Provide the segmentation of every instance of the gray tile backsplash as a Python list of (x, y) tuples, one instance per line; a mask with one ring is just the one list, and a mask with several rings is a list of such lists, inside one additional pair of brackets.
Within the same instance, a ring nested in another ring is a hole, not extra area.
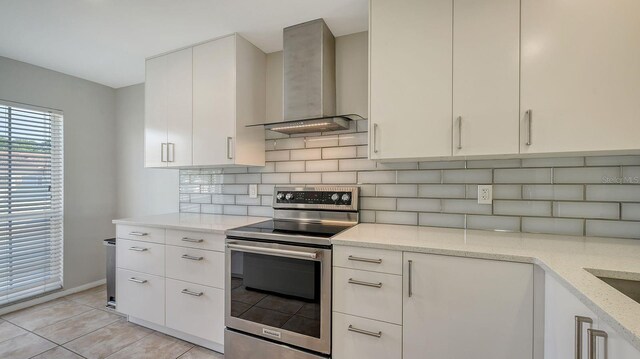
[[(640, 156), (563, 157), (485, 160), (380, 163), (367, 159), (367, 120), (358, 122), (345, 132), (289, 136), (267, 132), (266, 149), (267, 164), (263, 167), (247, 168), (243, 167), (190, 169), (180, 171), (180, 212), (264, 216), (273, 216), (272, 203), (274, 185), (353, 184), (360, 186), (361, 204), (361, 221), (382, 223), (574, 235), (591, 235), (640, 239)], [(477, 184), (493, 184), (494, 205), (478, 205), (477, 200)], [(249, 198), (249, 184), (258, 184), (258, 199)]]

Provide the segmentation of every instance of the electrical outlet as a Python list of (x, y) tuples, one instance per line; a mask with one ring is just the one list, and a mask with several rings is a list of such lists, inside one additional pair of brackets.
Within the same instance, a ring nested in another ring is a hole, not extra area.
[(478, 185), (478, 204), (492, 204), (492, 185)]
[(249, 187), (249, 198), (257, 198), (258, 196), (258, 185), (256, 184), (250, 184)]

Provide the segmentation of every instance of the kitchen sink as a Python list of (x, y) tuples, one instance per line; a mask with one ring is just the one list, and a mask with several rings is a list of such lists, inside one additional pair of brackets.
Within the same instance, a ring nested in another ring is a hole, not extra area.
[(640, 281), (614, 278), (603, 276), (598, 276), (596, 277), (608, 284), (614, 288), (627, 296), (640, 304)]

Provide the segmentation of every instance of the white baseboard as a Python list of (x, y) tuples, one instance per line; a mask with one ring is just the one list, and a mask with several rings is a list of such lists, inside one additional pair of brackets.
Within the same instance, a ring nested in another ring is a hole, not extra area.
[(128, 316), (128, 321), (132, 323), (140, 325), (154, 330), (189, 342), (212, 350), (220, 353), (224, 354), (224, 345), (222, 344), (211, 341), (204, 339), (179, 331), (160, 325), (153, 323), (140, 319)]
[(69, 295), (102, 285), (106, 283), (106, 278), (100, 280), (85, 284), (72, 288), (55, 292), (41, 297), (39, 297), (12, 305), (6, 307), (0, 308), (0, 315), (2, 315), (22, 309), (30, 307)]

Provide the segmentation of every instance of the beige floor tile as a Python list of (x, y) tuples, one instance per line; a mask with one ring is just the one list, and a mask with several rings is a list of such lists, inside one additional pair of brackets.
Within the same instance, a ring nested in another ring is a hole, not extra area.
[(26, 333), (0, 343), (0, 358), (23, 359), (27, 359), (44, 352), (55, 347), (55, 344), (32, 333)]
[(54, 348), (32, 358), (33, 359), (82, 359), (82, 357), (60, 346)]
[(177, 358), (192, 348), (193, 345), (173, 337), (158, 333), (154, 333), (131, 345), (119, 351), (108, 357), (108, 359), (129, 359), (133, 358), (140, 359), (173, 359)]
[(59, 298), (54, 300), (36, 305), (23, 309), (5, 314), (0, 318), (11, 321), (11, 319), (41, 310), (44, 308), (52, 306), (57, 304), (69, 302), (63, 298)]
[(17, 336), (27, 333), (27, 331), (9, 322), (2, 320), (0, 323), (0, 342), (11, 339)]
[(186, 353), (179, 357), (179, 359), (223, 359), (225, 355), (200, 347), (194, 347)]
[(119, 316), (95, 309), (89, 311), (51, 325), (37, 329), (34, 332), (39, 335), (58, 344), (62, 344), (94, 331), (110, 324), (120, 319)]
[(116, 322), (65, 344), (65, 347), (87, 358), (104, 358), (145, 337), (151, 334), (153, 331), (128, 322), (124, 318)]
[(46, 306), (38, 310), (33, 311), (25, 310), (25, 312), (5, 319), (25, 329), (32, 331), (58, 322), (86, 312), (92, 310), (91, 307), (68, 301), (62, 301), (50, 306)]
[(106, 299), (107, 297), (106, 290), (90, 290), (74, 294), (70, 296), (65, 297), (66, 299), (82, 304), (90, 306), (97, 309), (101, 309), (105, 306), (107, 301)]

